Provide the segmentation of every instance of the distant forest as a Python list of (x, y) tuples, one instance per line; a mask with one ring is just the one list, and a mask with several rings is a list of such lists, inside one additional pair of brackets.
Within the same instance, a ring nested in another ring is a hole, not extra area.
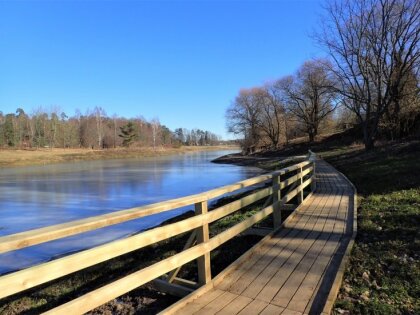
[(5, 148), (98, 148), (110, 148), (136, 146), (178, 146), (182, 145), (193, 146), (201, 145), (206, 146), (219, 144), (221, 140), (219, 136), (209, 131), (197, 129), (178, 128), (172, 131), (157, 119), (148, 121), (142, 117), (128, 119), (114, 115), (110, 118), (101, 107), (96, 107), (92, 110), (88, 110), (83, 116), (78, 110), (74, 116), (69, 117), (59, 109), (47, 110), (39, 108), (28, 115), (21, 107), (17, 109), (15, 113), (9, 113), (5, 114), (0, 111), (0, 147)]

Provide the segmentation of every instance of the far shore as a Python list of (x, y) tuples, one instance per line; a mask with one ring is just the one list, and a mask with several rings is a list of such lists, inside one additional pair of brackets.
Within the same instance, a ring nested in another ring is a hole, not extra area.
[(241, 153), (236, 153), (224, 155), (213, 160), (212, 163), (225, 164), (229, 164), (248, 167), (256, 167), (261, 169), (265, 171), (273, 171), (273, 170), (286, 167), (304, 160), (307, 157), (304, 155), (285, 155), (266, 152), (267, 153), (262, 153), (250, 155), (244, 155)]
[(66, 149), (58, 148), (48, 149), (50, 148), (30, 149), (0, 149), (0, 168), (36, 165), (43, 165), (79, 161), (100, 160), (130, 158), (140, 158), (180, 154), (191, 152), (213, 150), (240, 150), (237, 146), (220, 145), (218, 146), (182, 146), (177, 148), (173, 147), (136, 147), (130, 148), (100, 149), (70, 148)]
[(244, 166), (259, 167), (262, 162), (269, 162), (275, 160), (279, 160), (279, 158), (268, 157), (264, 157), (257, 155), (244, 155), (240, 153), (235, 153), (231, 154), (228, 154), (217, 158), (212, 161), (213, 163), (224, 164), (231, 164), (240, 166)]

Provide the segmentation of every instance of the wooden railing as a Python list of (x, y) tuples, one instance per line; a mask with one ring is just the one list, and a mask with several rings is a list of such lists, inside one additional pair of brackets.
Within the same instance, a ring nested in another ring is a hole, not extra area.
[[(183, 251), (70, 301), (47, 312), (57, 314), (76, 314), (86, 312), (105, 303), (150, 281), (154, 280), (159, 287), (172, 293), (187, 294), (194, 288), (211, 281), (210, 252), (222, 244), (248, 229), (272, 213), (274, 230), (281, 226), (281, 212), (285, 205), (294, 198), (301, 204), (304, 199), (304, 189), (314, 190), (315, 165), (311, 159), (300, 163), (268, 174), (262, 175), (219, 188), (198, 194), (130, 209), (10, 235), (0, 238), (0, 253), (6, 252), (85, 232), (194, 204), (195, 215), (177, 222), (157, 227), (123, 239), (118, 240), (28, 268), (0, 277), (0, 299), (97, 264), (186, 232), (193, 231)], [(245, 220), (210, 238), (209, 231), (209, 224), (263, 199), (267, 199), (261, 210)], [(256, 189), (246, 196), (208, 212), (208, 202), (223, 195), (236, 192), (245, 188)], [(198, 283), (176, 277), (180, 267), (193, 260), (197, 260), (198, 272)], [(162, 276), (161, 280), (155, 280)]]

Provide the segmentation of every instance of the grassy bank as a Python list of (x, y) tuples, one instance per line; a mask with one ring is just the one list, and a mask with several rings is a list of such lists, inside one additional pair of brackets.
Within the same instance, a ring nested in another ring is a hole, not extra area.
[(420, 314), (420, 166), (420, 144), (416, 142), (383, 145), (372, 153), (365, 153), (362, 149), (343, 150), (334, 150), (323, 153), (327, 160), (348, 176), (358, 189), (359, 201), (358, 233), (335, 307), (335, 314)]
[(337, 134), (310, 145), (302, 142), (275, 152), (266, 152), (258, 155), (246, 157), (235, 155), (224, 158), (224, 162), (258, 166), (270, 170), (281, 167), (285, 164), (277, 159), (281, 157), (304, 154), (310, 148), (347, 176), (356, 185), (358, 192), (358, 233), (334, 309), (333, 314), (420, 314), (420, 141), (416, 140), (397, 143), (383, 143), (371, 152), (365, 152), (362, 144), (353, 143), (353, 137)]
[(122, 158), (139, 158), (178, 154), (197, 151), (212, 150), (237, 149), (237, 147), (229, 146), (183, 146), (178, 148), (172, 148), (160, 147), (155, 149), (150, 147), (132, 148), (122, 148), (98, 150), (86, 149), (44, 149), (22, 150), (8, 150), (4, 149), (0, 150), (0, 167), (24, 166), (31, 165), (39, 165), (87, 160), (121, 159)]

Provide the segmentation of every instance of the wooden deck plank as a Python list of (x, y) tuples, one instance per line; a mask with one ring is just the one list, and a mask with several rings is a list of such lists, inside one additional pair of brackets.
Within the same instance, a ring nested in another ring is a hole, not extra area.
[[(259, 274), (265, 270), (266, 266), (270, 264), (277, 257), (283, 253), (283, 255), (289, 255), (293, 252), (290, 249), (296, 241), (300, 234), (305, 233), (299, 230), (304, 228), (304, 226), (300, 227), (300, 223), (295, 230), (294, 228), (287, 236), (282, 238), (263, 256), (255, 262), (250, 262), (248, 269), (242, 268), (241, 276), (228, 290), (232, 292), (240, 294), (249, 287), (252, 282), (259, 276)], [(299, 222), (306, 224), (307, 221), (309, 221), (310, 216), (306, 216), (308, 217)]]
[(326, 242), (326, 240), (319, 239), (314, 242), (310, 250), (305, 254), (303, 258), (299, 263), (297, 267), (293, 270), (281, 288), (272, 299), (270, 303), (283, 307), (287, 307), (291, 299), (295, 294), (303, 280), (309, 271), (315, 261), (317, 257), (317, 253), (322, 250)]
[(239, 294), (243, 291), (243, 288), (247, 286), (252, 280), (251, 275), (249, 272), (251, 270), (257, 271), (263, 268), (261, 265), (266, 261), (269, 260), (272, 251), (276, 246), (280, 240), (279, 238), (285, 238), (284, 239), (288, 238), (293, 237), (293, 229), (283, 229), (278, 238), (271, 238), (265, 242), (262, 246), (262, 251), (254, 255), (246, 262), (228, 276), (226, 278), (223, 283), (222, 283), (217, 287), (223, 289)]
[[(317, 240), (293, 272), (293, 273), (286, 282), (273, 299), (271, 303), (284, 307), (287, 307), (298, 290), (300, 289), (304, 279), (310, 272), (314, 264), (321, 258), (320, 255), (324, 252), (326, 248), (330, 249), (332, 247), (332, 251), (327, 253), (329, 258), (336, 246), (335, 245), (342, 235), (333, 234), (336, 225), (338, 221), (336, 219), (334, 223), (327, 221), (324, 227), (323, 235)], [(336, 195), (333, 202), (341, 202), (341, 196)], [(337, 207), (337, 211), (335, 213), (337, 219), (340, 205), (336, 206), (334, 203), (333, 207)], [(316, 270), (322, 274), (323, 269), (320, 268)], [(334, 243), (335, 236), (337, 236), (338, 240)], [(297, 294), (299, 301), (300, 299), (300, 294)], [(311, 291), (307, 285), (307, 290)], [(303, 312), (304, 308), (299, 311)], [(333, 244), (329, 244), (330, 241)]]
[[(262, 246), (266, 249), (264, 253), (254, 256), (243, 265), (238, 268), (231, 276), (226, 279), (226, 288), (232, 292), (241, 293), (249, 284), (253, 279), (251, 272), (257, 273), (259, 271), (263, 270), (264, 266), (270, 262), (272, 258), (270, 257), (275, 257), (276, 253), (280, 252), (283, 248), (278, 244), (282, 241), (283, 246), (286, 246), (290, 240), (296, 236), (296, 231), (291, 228), (286, 228), (272, 238)], [(305, 218), (296, 222), (295, 228), (299, 227), (308, 220), (309, 216), (305, 214)]]
[(295, 311), (290, 309), (286, 309), (280, 314), (283, 315), (303, 315), (303, 313), (301, 312)]
[(196, 313), (198, 311), (203, 308), (214, 300), (221, 296), (224, 292), (224, 291), (216, 289), (214, 289), (199, 297), (199, 298), (192, 301), (186, 305), (182, 312), (183, 315), (187, 315)]
[(282, 314), (282, 313), (284, 310), (284, 308), (275, 305), (269, 304), (268, 305), (260, 314), (261, 315), (275, 315)]
[(240, 315), (251, 315), (258, 314), (264, 310), (268, 305), (268, 303), (258, 300), (253, 300), (252, 302), (245, 307), (242, 311), (237, 314)]
[(196, 314), (205, 315), (209, 315), (214, 314), (221, 310), (222, 309), (237, 297), (238, 295), (228, 292), (224, 292), (204, 307), (195, 313)]
[(333, 254), (337, 247), (339, 243), (341, 236), (333, 235), (325, 246), (323, 250), (307, 274), (294, 295), (291, 299), (287, 306), (289, 308), (297, 311), (304, 312), (320, 280), (322, 275), (327, 267), (331, 259), (331, 255)]
[[(322, 305), (318, 305), (324, 303), (320, 302), (318, 296), (320, 295), (327, 295), (330, 289), (330, 285), (326, 289), (325, 284), (333, 284), (332, 283), (335, 276), (335, 271), (338, 270), (338, 265), (341, 261), (345, 252), (339, 252), (341, 248), (347, 247), (347, 244), (351, 236), (342, 235), (341, 239), (334, 252), (330, 257), (328, 264), (321, 275), (317, 285), (313, 291), (309, 302), (308, 302), (304, 312), (306, 314), (315, 313), (311, 310), (315, 309), (318, 310), (322, 309)], [(318, 298), (317, 302), (314, 300)], [(320, 286), (324, 285), (324, 287)]]
[(253, 301), (253, 300), (247, 297), (243, 296), (238, 296), (221, 310), (215, 314), (222, 315), (232, 315), (237, 314), (242, 311), (245, 307)]
[(286, 261), (282, 266), (271, 266), (275, 271), (275, 272), (269, 281), (265, 285), (256, 297), (264, 301), (271, 302), (271, 301), (298, 265), (310, 248), (320, 235), (326, 222), (326, 218), (329, 212), (334, 210), (332, 206), (334, 200), (334, 196), (329, 196), (323, 206), (319, 216), (316, 216), (312, 231), (309, 231), (307, 236), (300, 244), (300, 245)]
[(263, 270), (261, 269), (265, 262), (268, 263), (269, 257), (273, 257), (273, 253), (272, 250), (277, 251), (276, 245), (287, 237), (290, 241), (290, 234), (293, 230), (293, 228), (302, 228), (309, 218), (309, 207), (313, 205), (316, 206), (313, 202), (317, 202), (318, 200), (314, 198), (306, 205), (301, 212), (297, 214), (288, 227), (283, 229), (272, 238), (268, 240), (261, 246), (260, 251), (256, 252), (246, 263), (242, 265), (236, 270), (226, 277), (224, 281), (217, 286), (219, 289), (226, 290), (236, 293), (241, 293), (253, 279), (250, 276), (249, 271), (250, 269), (257, 270)]
[(334, 227), (334, 233), (330, 238), (319, 255), (297, 290), (295, 294), (287, 306), (289, 308), (297, 311), (304, 312), (318, 284), (338, 246), (342, 236), (341, 234), (344, 233), (345, 222), (343, 220), (346, 216), (348, 205), (348, 196), (343, 195), (340, 202), (336, 223)]
[[(338, 264), (341, 260), (344, 254), (338, 252), (342, 246), (347, 247), (349, 236), (342, 235), (339, 243), (336, 249), (330, 258), (328, 264), (321, 275), (319, 280), (316, 286), (313, 290), (310, 300), (307, 304), (304, 313), (309, 314), (319, 313), (323, 306), (324, 301), (318, 298), (322, 295), (328, 296), (330, 285), (327, 285), (328, 289), (324, 286), (329, 283), (332, 284), (338, 266), (333, 263)], [(340, 183), (337, 184), (343, 194), (345, 202), (339, 211), (340, 213), (345, 212), (344, 218), (347, 219), (342, 223), (344, 224), (343, 233), (353, 233), (353, 223), (351, 217), (354, 210), (350, 208), (350, 198), (354, 198), (354, 191), (350, 184), (345, 179), (340, 176)], [(349, 217), (349, 212), (351, 212), (351, 216)], [(333, 170), (335, 170), (331, 167), (329, 168)], [(342, 214), (341, 218), (343, 218)]]
[[(284, 240), (283, 243), (288, 242), (283, 247), (277, 246), (270, 255), (264, 259), (267, 264), (262, 264), (263, 270), (256, 270), (260, 273), (255, 272), (251, 277), (249, 272), (246, 276), (254, 279), (248, 285), (242, 287), (242, 294), (249, 297), (255, 298), (271, 278), (277, 271), (279, 267), (283, 265), (286, 260), (292, 255), (295, 250), (311, 231), (315, 223), (312, 215), (308, 215), (305, 221), (300, 221), (293, 233), (290, 234), (290, 238)], [(324, 198), (329, 198), (329, 195), (322, 195), (320, 201)], [(317, 207), (318, 209), (320, 203), (318, 201)]]

